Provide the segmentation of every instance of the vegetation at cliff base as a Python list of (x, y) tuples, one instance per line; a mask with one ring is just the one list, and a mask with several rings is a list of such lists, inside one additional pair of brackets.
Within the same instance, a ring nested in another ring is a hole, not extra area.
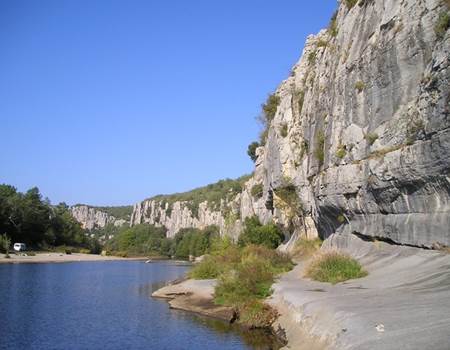
[(264, 246), (268, 248), (274, 249), (280, 245), (283, 241), (284, 235), (281, 231), (275, 224), (271, 223), (264, 225), (262, 225), (257, 216), (247, 217), (244, 222), (244, 228), (242, 232), (239, 237), (238, 244), (241, 246), (245, 246), (251, 244), (260, 245)]
[(16, 188), (12, 186), (4, 184), (0, 186), (0, 232), (6, 233), (13, 243), (17, 242), (26, 243), (29, 247), (33, 247), (39, 249), (48, 249), (55, 246), (67, 246), (82, 247), (89, 249), (93, 252), (99, 252), (99, 246), (97, 241), (89, 238), (84, 232), (80, 225), (72, 216), (66, 203), (61, 203), (55, 206), (50, 204), (49, 199), (43, 199), (37, 187), (32, 188), (24, 193), (18, 192)]
[(293, 264), (288, 256), (263, 246), (255, 245), (250, 245), (243, 247), (234, 244), (230, 241), (225, 240), (221, 247), (212, 251), (202, 262), (194, 266), (189, 275), (191, 278), (204, 279), (217, 278), (218, 282), (215, 291), (215, 300), (217, 304), (233, 307), (239, 316), (239, 322), (250, 327), (268, 327), (276, 318), (277, 314), (271, 307), (263, 303), (264, 299), (272, 294), (271, 287), (277, 275), (292, 269)]
[(250, 235), (251, 239), (242, 239), (237, 245), (228, 239), (215, 239), (211, 246), (210, 254), (205, 257), (202, 262), (195, 265), (188, 275), (192, 278), (199, 279), (211, 279), (216, 278), (218, 282), (215, 289), (215, 302), (218, 304), (233, 307), (238, 314), (240, 323), (250, 327), (268, 327), (276, 318), (277, 314), (271, 307), (263, 303), (263, 300), (272, 294), (271, 287), (277, 275), (292, 269), (293, 263), (288, 256), (264, 245), (253, 244), (253, 241), (262, 242), (272, 242), (264, 237), (272, 230), (274, 224), (262, 225), (254, 217), (246, 221), (242, 238), (246, 229)]
[(313, 258), (306, 270), (306, 277), (322, 282), (329, 282), (334, 284), (351, 279), (364, 277), (368, 274), (362, 267), (359, 262), (347, 255), (332, 251), (328, 251), (320, 254)]
[(146, 256), (171, 257), (175, 257), (183, 259), (187, 259), (191, 256), (200, 256), (208, 252), (211, 246), (212, 240), (219, 235), (219, 229), (215, 226), (209, 226), (202, 230), (193, 228), (183, 229), (178, 232), (173, 239), (166, 237), (167, 231), (164, 227), (157, 227), (153, 225), (143, 224), (130, 227), (125, 226), (119, 229), (111, 240), (107, 242), (105, 249), (109, 255), (128, 256)]

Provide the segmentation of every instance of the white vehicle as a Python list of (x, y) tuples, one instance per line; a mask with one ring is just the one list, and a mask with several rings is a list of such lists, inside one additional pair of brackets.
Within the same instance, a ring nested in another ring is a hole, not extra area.
[(21, 251), (25, 251), (26, 249), (26, 244), (22, 243), (15, 243), (13, 247), (14, 250), (19, 252)]

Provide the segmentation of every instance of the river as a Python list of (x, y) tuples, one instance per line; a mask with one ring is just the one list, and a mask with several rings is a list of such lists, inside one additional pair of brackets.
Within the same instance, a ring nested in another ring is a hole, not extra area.
[(48, 263), (38, 264), (0, 264), (0, 349), (146, 349), (267, 349), (272, 347), (270, 340), (261, 333), (247, 332), (221, 322), (170, 309), (165, 301), (150, 298), (151, 292), (166, 282), (183, 276), (189, 267), (167, 262), (160, 262), (148, 264), (135, 261)]

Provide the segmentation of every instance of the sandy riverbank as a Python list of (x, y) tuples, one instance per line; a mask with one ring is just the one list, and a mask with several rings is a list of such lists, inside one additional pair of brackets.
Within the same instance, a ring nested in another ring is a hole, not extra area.
[(104, 256), (91, 254), (71, 253), (73, 254), (56, 253), (50, 252), (52, 253), (38, 253), (34, 256), (27, 256), (21, 255), (11, 254), (9, 259), (5, 258), (5, 254), (0, 254), (0, 263), (60, 263), (69, 262), (92, 261), (116, 261), (139, 260), (147, 260), (144, 258), (125, 258), (110, 256)]

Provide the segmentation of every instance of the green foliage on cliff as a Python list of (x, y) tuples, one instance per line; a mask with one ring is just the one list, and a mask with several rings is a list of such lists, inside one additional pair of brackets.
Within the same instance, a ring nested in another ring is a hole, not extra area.
[(450, 16), (448, 12), (441, 12), (439, 16), (438, 20), (435, 26), (435, 32), (438, 39), (443, 39), (448, 28), (450, 28)]
[(253, 162), (255, 162), (257, 159), (256, 150), (260, 145), (259, 143), (255, 141), (256, 142), (252, 142), (248, 147), (247, 153)]
[(160, 202), (160, 205), (164, 207), (168, 204), (166, 214), (171, 214), (174, 202), (185, 202), (185, 204), (191, 212), (193, 216), (198, 218), (198, 211), (200, 203), (207, 201), (208, 208), (212, 210), (220, 210), (220, 205), (222, 200), (232, 200), (238, 193), (242, 192), (245, 183), (250, 179), (251, 175), (244, 175), (235, 180), (229, 179), (221, 180), (215, 183), (186, 192), (167, 195), (158, 195), (148, 199)]
[(75, 221), (70, 212), (68, 207), (65, 203), (61, 203), (55, 206), (51, 205), (48, 199), (42, 199), (39, 189), (35, 187), (24, 193), (20, 193), (12, 186), (4, 184), (0, 186), (0, 232), (4, 232), (10, 237), (13, 242), (22, 242), (27, 244), (28, 246), (38, 248), (43, 247), (65, 245), (97, 249), (96, 242), (88, 238), (84, 233), (79, 223)]
[(252, 244), (261, 245), (273, 249), (279, 246), (283, 241), (284, 235), (276, 225), (272, 223), (266, 225), (262, 225), (257, 216), (245, 218), (244, 224), (244, 228), (242, 232), (239, 237), (239, 241), (238, 242), (240, 246), (244, 246)]
[(133, 210), (133, 206), (107, 206), (105, 207), (95, 207), (95, 208), (108, 214), (115, 217), (116, 219), (120, 219), (129, 220), (131, 216)]
[(254, 199), (257, 200), (261, 198), (262, 198), (263, 194), (263, 185), (261, 184), (256, 184), (252, 186), (251, 190), (251, 194)]
[(274, 118), (279, 105), (281, 101), (280, 97), (275, 94), (270, 94), (267, 99), (265, 103), (261, 105), (262, 111), (259, 117), (259, 121), (262, 123), (263, 129), (260, 135), (260, 145), (265, 145), (267, 139), (269, 127), (271, 122)]
[(171, 211), (174, 203), (179, 201), (182, 202), (187, 202), (186, 204), (190, 210), (194, 217), (198, 217), (198, 212), (199, 204), (206, 201), (208, 202), (208, 208), (215, 210), (220, 210), (221, 200), (230, 200), (235, 196), (242, 191), (244, 184), (250, 179), (251, 175), (245, 175), (235, 180), (229, 179), (221, 180), (215, 183), (186, 192), (169, 195), (158, 195), (149, 199), (163, 203), (168, 203)]

